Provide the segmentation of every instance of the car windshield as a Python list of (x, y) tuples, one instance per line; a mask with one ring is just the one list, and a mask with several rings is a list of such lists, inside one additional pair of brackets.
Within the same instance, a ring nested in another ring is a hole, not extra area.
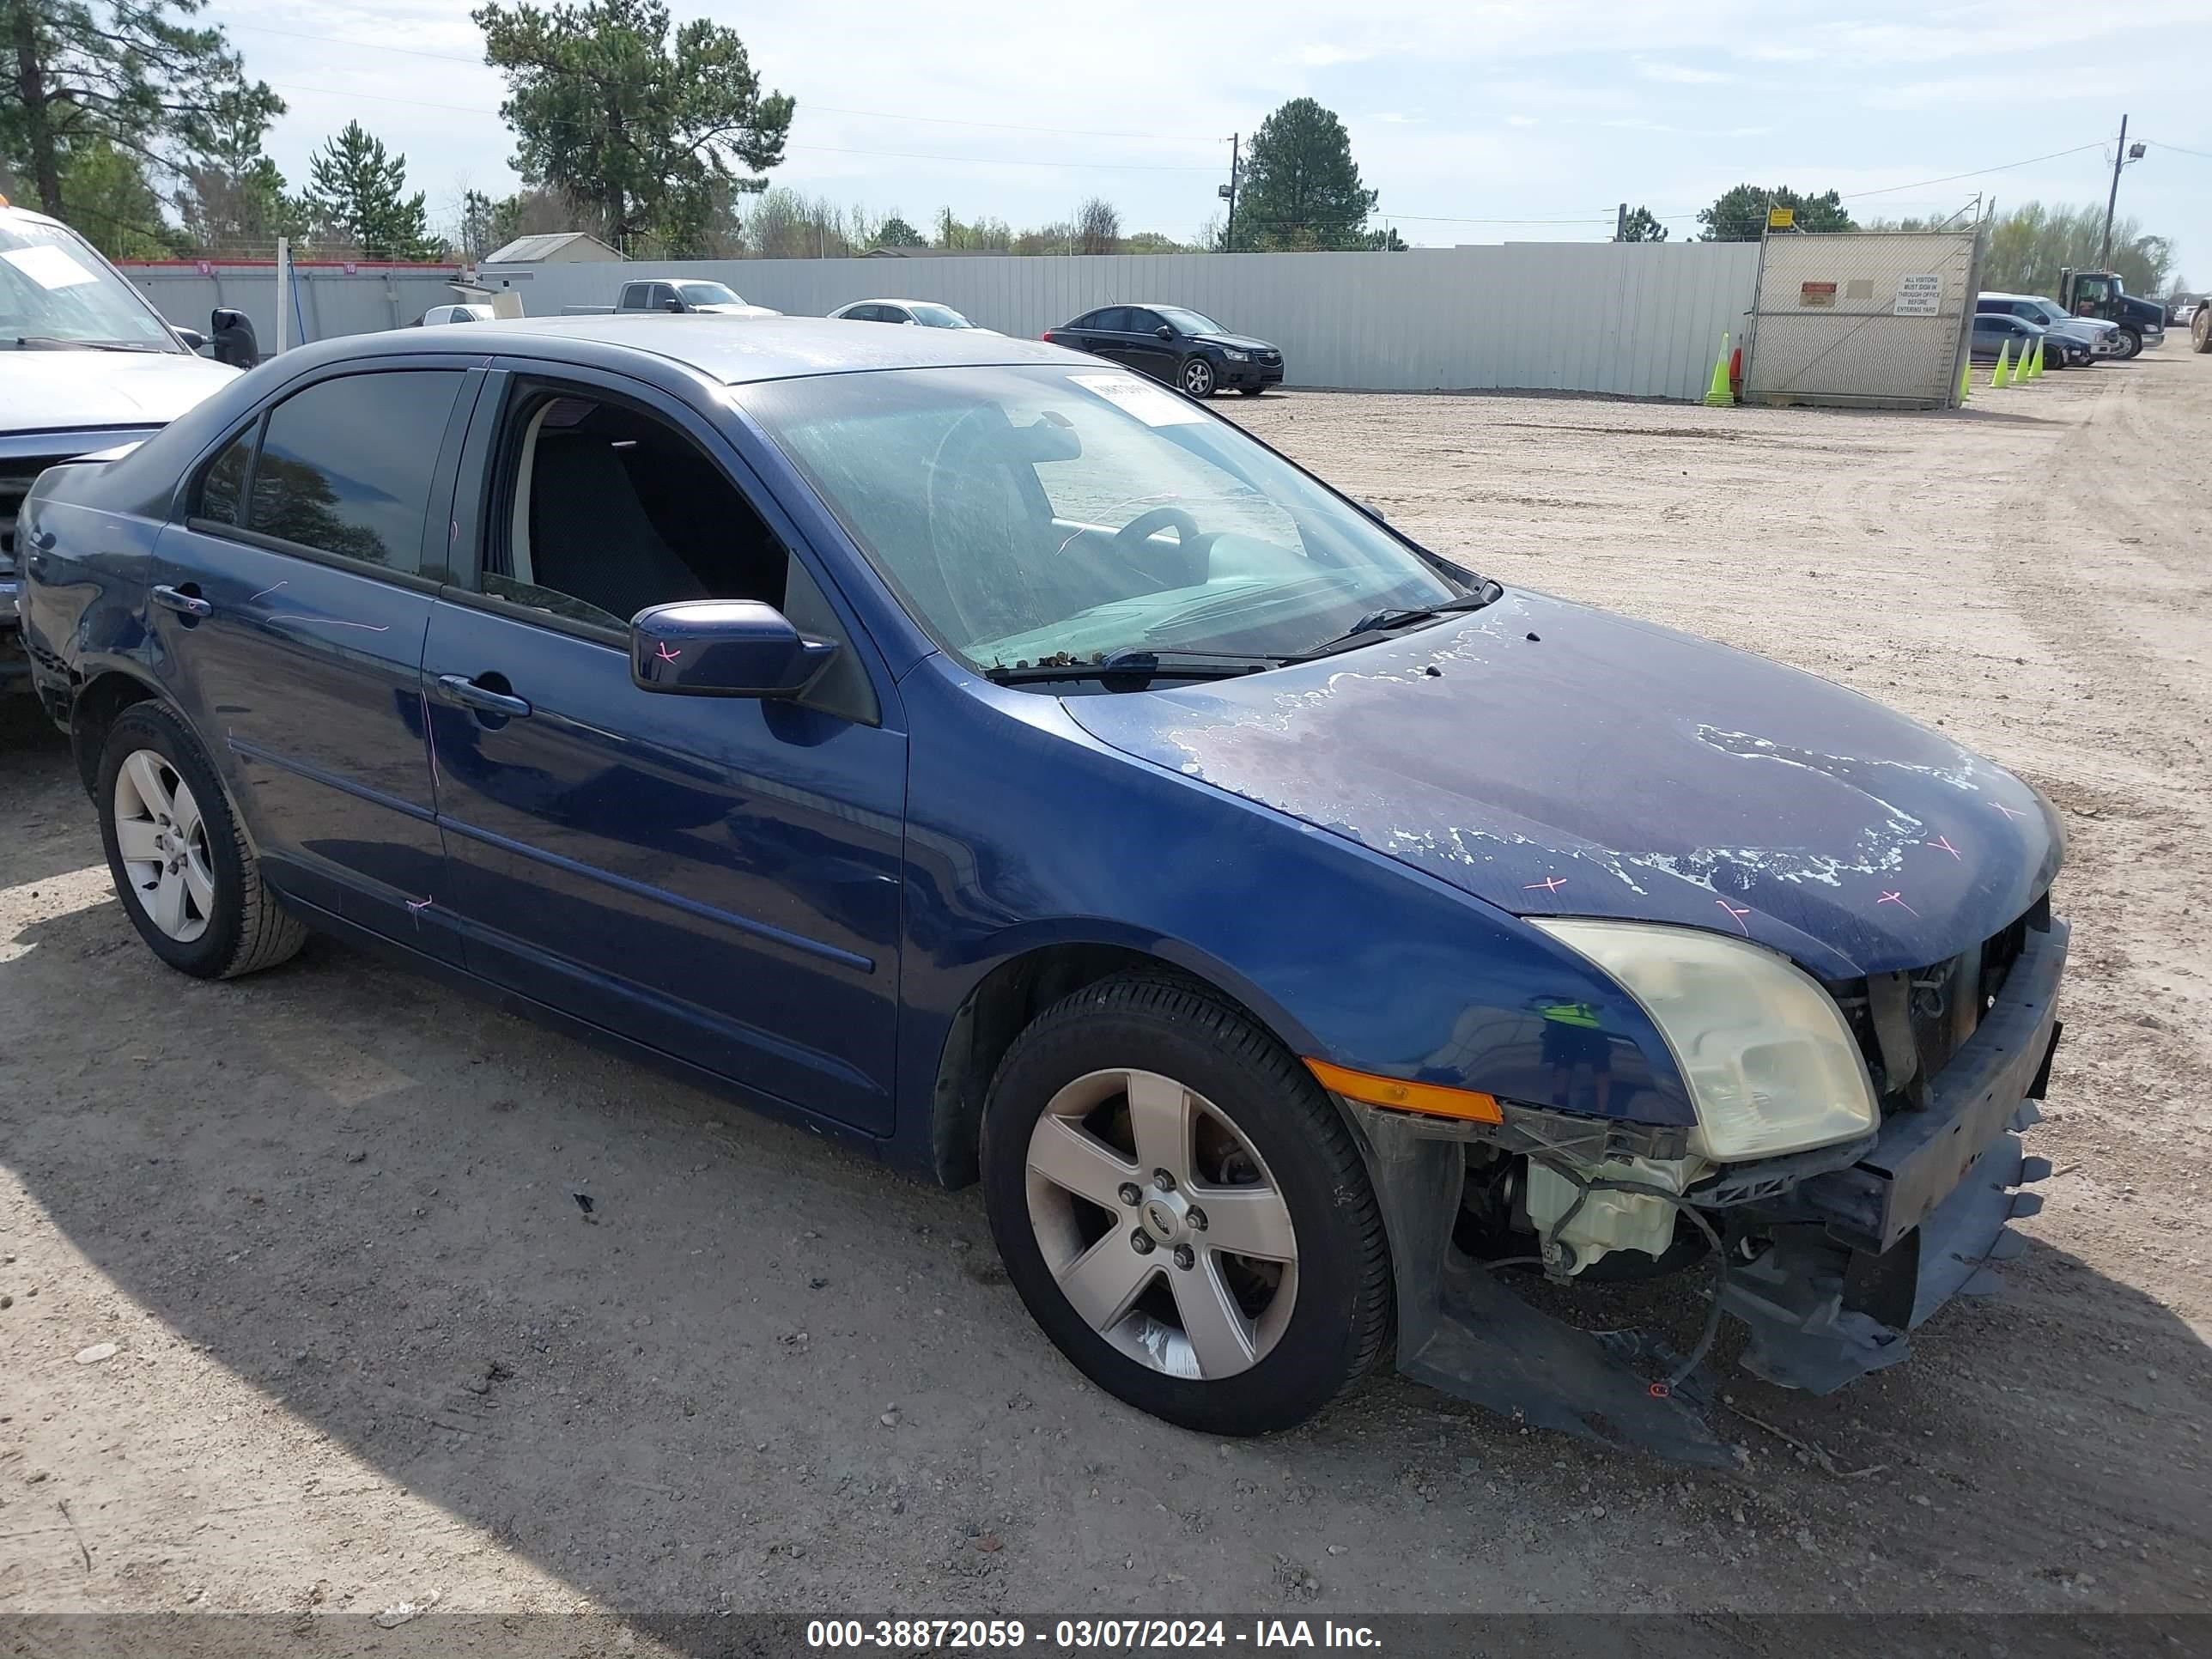
[(1224, 334), (1229, 331), (1205, 315), (1186, 308), (1169, 307), (1151, 307), (1164, 321), (1181, 333), (1187, 335), (1210, 335)]
[(141, 297), (104, 259), (65, 228), (10, 217), (0, 220), (0, 348), (33, 348), (52, 345), (183, 352), (181, 344)]
[(1385, 611), (1447, 605), (1480, 592), (1480, 579), (1422, 555), (1233, 425), (1148, 380), (1104, 368), (1041, 365), (936, 368), (829, 375), (755, 385), (733, 394), (794, 462), (919, 622), (945, 647), (978, 669), (1096, 662), (1120, 653), (1200, 653), (1259, 660), (1292, 657), (1334, 641)]
[(677, 290), (685, 302), (691, 305), (742, 305), (745, 303), (735, 292), (726, 285), (714, 282), (692, 281), (676, 283)]
[(916, 323), (925, 326), (951, 329), (973, 329), (977, 327), (958, 312), (947, 306), (931, 303), (914, 303), (906, 307)]

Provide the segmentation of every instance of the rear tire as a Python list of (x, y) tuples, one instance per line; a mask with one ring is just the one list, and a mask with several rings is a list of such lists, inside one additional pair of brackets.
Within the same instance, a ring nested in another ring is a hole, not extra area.
[[(1012, 1281), (1042, 1330), (1085, 1376), (1123, 1401), (1174, 1424), (1213, 1435), (1245, 1436), (1291, 1427), (1321, 1411), (1372, 1366), (1391, 1333), (1395, 1285), (1378, 1206), (1358, 1152), (1336, 1108), (1304, 1066), (1247, 1016), (1190, 981), (1150, 975), (1111, 978), (1071, 994), (1044, 1012), (1014, 1042), (994, 1078), (983, 1118), (980, 1161), (990, 1226)], [(1159, 1186), (1152, 1166), (1174, 1160), (1170, 1144), (1189, 1154), (1184, 1178)], [(1237, 1252), (1231, 1237), (1252, 1239), (1258, 1249)], [(1214, 1215), (1176, 1218), (1212, 1203)]]
[(125, 910), (149, 948), (167, 965), (199, 978), (226, 979), (276, 965), (295, 955), (307, 938), (305, 927), (284, 911), (262, 883), (257, 858), (236, 820), (220, 779), (182, 718), (158, 702), (146, 701), (131, 706), (114, 721), (103, 744), (94, 797), (111, 873)]
[(2193, 351), (2197, 354), (2212, 354), (2212, 303), (2201, 307), (2191, 321), (2191, 340)]

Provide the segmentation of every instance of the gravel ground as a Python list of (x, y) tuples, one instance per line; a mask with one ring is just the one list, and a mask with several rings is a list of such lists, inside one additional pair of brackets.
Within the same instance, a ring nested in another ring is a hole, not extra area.
[(994, 1262), (977, 1195), (937, 1192), (328, 944), (259, 979), (207, 986), (161, 969), (116, 908), (89, 809), (58, 742), (14, 707), (0, 748), (0, 1613), (247, 1611), (293, 1616), (417, 1605), (495, 1613), (1214, 1611), (1887, 1609), (2207, 1612), (2212, 1552), (2203, 1080), (2212, 1065), (2205, 915), (2212, 873), (2212, 602), (2203, 459), (2212, 433), (2212, 361), (2170, 349), (2142, 362), (2064, 374), (1939, 416), (1686, 408), (1541, 398), (1284, 394), (1225, 410), (1483, 571), (1752, 647), (1865, 690), (2022, 772), (2063, 809), (2073, 842), (2059, 901), (2076, 923), (2065, 1038), (2033, 1147), (2058, 1166), (2005, 1297), (1953, 1305), (1920, 1334), (1912, 1362), (1823, 1401), (1729, 1379), (1748, 1474), (1692, 1473), (1522, 1431), (1389, 1376), (1296, 1434), (1228, 1446), (1144, 1419), (1089, 1388), (1036, 1332)]

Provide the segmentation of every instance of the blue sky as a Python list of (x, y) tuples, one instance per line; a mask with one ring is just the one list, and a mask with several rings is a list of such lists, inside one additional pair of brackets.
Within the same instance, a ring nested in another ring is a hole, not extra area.
[[(2008, 204), (2103, 201), (2119, 116), (2151, 151), (2123, 177), (2120, 208), (2177, 242), (2180, 269), (2212, 285), (2212, 85), (2206, 82), (2206, 0), (1826, 5), (1788, 0), (1501, 0), (1455, 3), (1280, 0), (1266, 5), (1130, 0), (1085, 10), (997, 0), (927, 8), (878, 0), (675, 1), (678, 18), (704, 14), (738, 28), (767, 86), (795, 96), (799, 109), (778, 181), (924, 223), (940, 207), (1028, 224), (1058, 219), (1093, 192), (1116, 202), (1125, 226), (1188, 237), (1216, 211), (1232, 131), (1247, 133), (1282, 100), (1309, 94), (1340, 113), (1382, 217), (1417, 245), (1605, 238), (1615, 202), (1644, 203), (1689, 236), (1696, 209), (1741, 180), (1845, 191), (1856, 214), (1949, 214), (1982, 191)], [(206, 12), (290, 103), (270, 149), (295, 185), (320, 139), (356, 117), (407, 156), (410, 180), (444, 221), (465, 185), (499, 193), (513, 186), (496, 74), (483, 66), (467, 0), (381, 0), (375, 5), (211, 0)]]

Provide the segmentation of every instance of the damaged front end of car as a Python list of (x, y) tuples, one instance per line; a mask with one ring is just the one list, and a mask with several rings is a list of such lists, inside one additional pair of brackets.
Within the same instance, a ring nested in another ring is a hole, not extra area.
[[(1822, 1395), (1908, 1357), (1910, 1334), (1952, 1297), (1999, 1289), (1992, 1266), (2025, 1248), (2008, 1224), (2041, 1207), (2028, 1187), (2051, 1172), (2046, 1160), (2023, 1155), (2019, 1134), (2036, 1121), (2060, 1030), (2055, 1010), (2069, 933), (2044, 898), (2008, 927), (1942, 964), (1819, 988), (1856, 1047), (1877, 1113), (1859, 1131), (1805, 1150), (1751, 1157), (1710, 1127), (1656, 1126), (1499, 1100), (1493, 1114), (1446, 1116), (1340, 1096), (1362, 1139), (1389, 1228), (1397, 1275), (1400, 1370), (1516, 1421), (1687, 1462), (1731, 1466), (1737, 1454), (1706, 1420), (1711, 1384), (1705, 1364), (1724, 1318), (1747, 1328), (1739, 1363), (1769, 1382)], [(1547, 1312), (1514, 1289), (1538, 1271), (1556, 1287), (1699, 1272), (1710, 1275), (1702, 1330), (1685, 1346), (1638, 1329), (1590, 1329)]]

